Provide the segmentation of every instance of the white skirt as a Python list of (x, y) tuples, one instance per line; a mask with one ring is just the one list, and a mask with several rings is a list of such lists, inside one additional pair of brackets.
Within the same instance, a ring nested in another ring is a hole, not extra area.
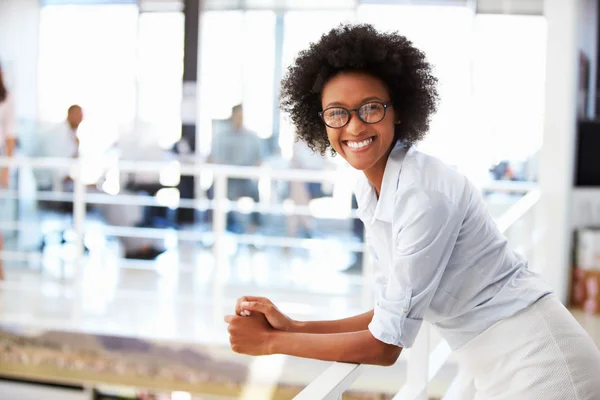
[(524, 310), (511, 317), (497, 323), (456, 351), (461, 375), (449, 392), (457, 395), (457, 399), (495, 400), (600, 400), (600, 351), (586, 332), (554, 295), (548, 295)]

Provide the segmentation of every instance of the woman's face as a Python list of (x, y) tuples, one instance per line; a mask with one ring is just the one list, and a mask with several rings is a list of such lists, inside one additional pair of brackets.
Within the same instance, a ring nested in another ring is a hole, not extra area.
[[(385, 117), (379, 122), (372, 124), (367, 124), (359, 119), (356, 112), (351, 113), (349, 122), (341, 128), (326, 127), (328, 138), (332, 148), (354, 168), (366, 172), (373, 168), (385, 168), (388, 154), (394, 140), (395, 117), (393, 107), (389, 105), (385, 112)], [(365, 73), (355, 72), (343, 72), (331, 78), (325, 85), (322, 94), (322, 110), (335, 106), (355, 109), (364, 104), (374, 102), (387, 103), (391, 101), (388, 90), (381, 80)]]

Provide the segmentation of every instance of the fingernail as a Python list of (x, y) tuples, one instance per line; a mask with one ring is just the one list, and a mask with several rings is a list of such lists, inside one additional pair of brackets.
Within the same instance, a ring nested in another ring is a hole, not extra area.
[(249, 302), (242, 302), (241, 305), (242, 307), (246, 307), (249, 306)]
[(249, 316), (250, 315), (250, 311), (246, 310), (242, 313), (246, 316)]

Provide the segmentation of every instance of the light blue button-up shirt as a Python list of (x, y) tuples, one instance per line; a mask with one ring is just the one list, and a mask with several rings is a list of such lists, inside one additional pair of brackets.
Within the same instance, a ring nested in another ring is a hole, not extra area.
[(402, 347), (411, 347), (423, 320), (431, 322), (448, 342), (452, 349), (457, 349), (494, 324), (524, 309), (551, 291), (541, 277), (528, 269), (527, 261), (509, 248), (507, 242), (488, 213), (479, 191), (464, 176), (435, 158), (422, 153), (413, 148), (407, 149), (400, 142), (393, 150), (387, 162), (379, 200), (373, 188), (363, 175), (357, 185), (358, 214), (366, 227), (367, 241), (375, 259), (376, 306), (369, 330), (379, 340)]

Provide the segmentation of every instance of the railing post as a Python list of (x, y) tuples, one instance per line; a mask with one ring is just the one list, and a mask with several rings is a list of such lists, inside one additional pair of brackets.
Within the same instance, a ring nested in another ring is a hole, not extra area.
[(228, 177), (218, 170), (214, 176), (213, 216), (213, 233), (214, 237), (213, 246), (213, 257), (215, 264), (213, 283), (213, 305), (215, 324), (222, 324), (223, 298), (223, 287), (222, 276), (225, 266), (225, 261), (226, 257), (224, 244), (226, 228), (227, 205), (227, 185)]
[(430, 324), (424, 322), (411, 349), (407, 364), (407, 383), (403, 388), (392, 400), (427, 400), (429, 376), (429, 363), (430, 351), (429, 347), (430, 337)]
[[(423, 323), (422, 327), (411, 350), (408, 366), (407, 377), (408, 381), (418, 387), (426, 389), (428, 383), (430, 344), (430, 323)], [(426, 399), (426, 395), (422, 398)]]
[(76, 240), (75, 245), (74, 270), (74, 274), (73, 278), (76, 284), (79, 284), (82, 277), (81, 271), (84, 252), (84, 240), (86, 211), (86, 189), (82, 179), (83, 164), (80, 159), (76, 164), (74, 180), (73, 218), (73, 227)]
[[(83, 267), (84, 245), (85, 224), (86, 214), (86, 188), (82, 179), (83, 163), (81, 159), (75, 163), (73, 182), (74, 185), (73, 190), (74, 194), (73, 201), (73, 229), (75, 233), (75, 253), (73, 261), (73, 289), (74, 293), (72, 305), (72, 316), (73, 321), (79, 321), (81, 314), (81, 304), (83, 288)], [(62, 264), (61, 277), (64, 280), (64, 261)]]

